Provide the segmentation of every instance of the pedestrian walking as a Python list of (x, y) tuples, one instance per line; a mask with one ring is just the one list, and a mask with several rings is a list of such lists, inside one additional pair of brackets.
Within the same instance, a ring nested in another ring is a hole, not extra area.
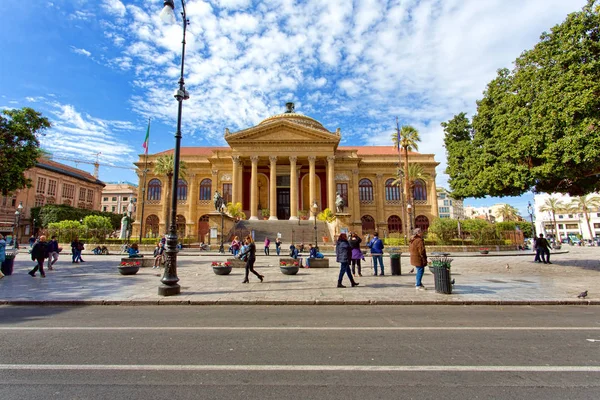
[(77, 260), (75, 261), (81, 262), (85, 262), (82, 258), (82, 252), (85, 248), (84, 242), (78, 240), (77, 251), (78, 249), (77, 256)]
[(75, 237), (73, 241), (71, 242), (72, 254), (72, 263), (78, 263), (79, 251), (79, 242), (78, 237)]
[(384, 245), (378, 235), (378, 232), (375, 232), (371, 240), (368, 245), (370, 249), (373, 262), (374, 272), (374, 276), (378, 276), (377, 263), (379, 262), (380, 266), (381, 274), (379, 275), (384, 276), (383, 253)]
[[(6, 242), (3, 235), (1, 233), (0, 236), (0, 265), (5, 262), (6, 256)], [(0, 270), (0, 279), (4, 277), (4, 276)]]
[(240, 240), (239, 242), (239, 238), (236, 234), (233, 239), (231, 243), (230, 248), (234, 257), (236, 257), (240, 249), (241, 245)]
[(251, 235), (248, 235), (245, 239), (245, 245), (247, 246), (245, 250), (241, 253), (240, 258), (244, 259), (246, 256), (245, 276), (245, 280), (241, 283), (249, 283), (249, 272), (251, 272), (259, 278), (261, 282), (263, 282), (264, 276), (257, 273), (254, 269), (254, 264), (256, 260), (256, 246), (253, 240)]
[(44, 266), (44, 262), (47, 257), (48, 259), (48, 245), (46, 242), (46, 237), (42, 235), (39, 239), (33, 246), (31, 250), (31, 257), (32, 261), (36, 261), (37, 264), (32, 270), (28, 272), (33, 278), (38, 270), (39, 270), (42, 278), (45, 278)]
[(422, 277), (424, 273), (425, 266), (427, 266), (427, 255), (424, 243), (422, 236), (422, 232), (420, 228), (413, 229), (413, 235), (410, 239), (409, 243), (410, 259), (411, 264), (416, 268), (416, 286), (415, 284), (417, 290), (424, 290), (426, 289), (422, 282)]
[(35, 235), (31, 235), (31, 237), (29, 239), (29, 244), (30, 248), (32, 248), (36, 241), (36, 239)]
[(350, 281), (352, 287), (360, 285), (356, 282), (355, 282), (352, 275), (350, 271), (350, 267), (351, 255), (352, 251), (348, 242), (346, 233), (341, 233), (338, 238), (336, 245), (336, 262), (340, 262), (340, 270), (338, 278), (337, 288), (346, 288), (342, 283), (344, 275), (346, 273)]
[(53, 270), (53, 265), (58, 261), (60, 249), (59, 248), (58, 242), (56, 236), (52, 236), (50, 242), (48, 242), (48, 260), (47, 269), (49, 270)]
[(552, 264), (550, 261), (550, 245), (548, 241), (544, 236), (541, 232), (536, 242), (537, 248), (537, 252), (539, 252), (540, 256), (541, 259), (544, 264)]
[(280, 255), (281, 247), (282, 243), (280, 238), (278, 237), (277, 236), (275, 243), (276, 249), (276, 253), (278, 257)]
[(537, 242), (538, 238), (534, 236), (533, 241), (533, 250), (535, 251), (535, 255), (534, 262), (538, 263), (541, 262), (540, 256), (541, 252), (539, 251), (538, 250)]
[(358, 267), (358, 276), (362, 276), (361, 269), (361, 261), (364, 257), (360, 248), (360, 244), (363, 240), (355, 233), (357, 232), (352, 232), (350, 235), (349, 243), (352, 250), (351, 261), (352, 269), (352, 273), (355, 278), (356, 276), (356, 267)]
[(268, 237), (265, 237), (264, 246), (264, 251), (265, 255), (269, 256), (269, 251), (270, 241)]

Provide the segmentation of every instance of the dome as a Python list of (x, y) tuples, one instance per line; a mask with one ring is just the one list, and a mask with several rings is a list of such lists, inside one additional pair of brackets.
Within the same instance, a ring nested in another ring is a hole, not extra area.
[(291, 122), (330, 133), (321, 123), (314, 119), (305, 115), (294, 112), (294, 103), (287, 103), (286, 106), (288, 111), (284, 113), (272, 116), (265, 119), (258, 124), (261, 125), (273, 122), (281, 119), (285, 119)]

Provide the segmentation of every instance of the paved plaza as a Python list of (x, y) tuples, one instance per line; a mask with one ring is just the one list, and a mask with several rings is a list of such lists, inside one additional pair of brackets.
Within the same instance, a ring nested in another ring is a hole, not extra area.
[[(423, 281), (428, 291), (415, 291), (415, 273), (409, 274), (408, 257), (401, 257), (402, 276), (390, 276), (389, 258), (385, 258), (386, 276), (373, 276), (368, 257), (358, 287), (336, 288), (339, 265), (332, 260), (329, 269), (302, 268), (297, 275), (283, 275), (278, 268), (278, 256), (258, 256), (256, 270), (266, 278), (263, 284), (251, 274), (249, 284), (242, 284), (244, 269), (234, 268), (230, 275), (220, 276), (213, 274), (211, 261), (226, 261), (227, 255), (183, 251), (178, 258), (178, 274), (181, 286), (181, 296), (161, 297), (157, 294), (161, 271), (144, 267), (134, 276), (121, 276), (117, 269), (121, 255), (100, 256), (90, 255), (84, 256), (86, 263), (72, 265), (69, 254), (63, 254), (53, 271), (48, 271), (45, 279), (30, 276), (26, 273), (35, 265), (24, 251), (16, 257), (13, 275), (0, 279), (0, 304), (46, 303), (51, 304), (309, 304), (595, 304), (600, 305), (600, 247), (568, 247), (562, 253), (552, 255), (552, 265), (533, 263), (533, 254), (529, 252), (517, 252), (485, 255), (455, 254), (451, 272), (455, 282), (451, 296), (434, 292), (433, 276), (427, 269)], [(576, 295), (587, 289), (589, 294), (585, 300), (578, 299)]]

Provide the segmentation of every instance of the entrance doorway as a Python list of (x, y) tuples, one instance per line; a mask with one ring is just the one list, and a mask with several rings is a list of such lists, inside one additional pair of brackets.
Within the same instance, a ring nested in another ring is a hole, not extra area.
[(277, 188), (277, 218), (280, 220), (288, 220), (290, 217), (290, 188)]

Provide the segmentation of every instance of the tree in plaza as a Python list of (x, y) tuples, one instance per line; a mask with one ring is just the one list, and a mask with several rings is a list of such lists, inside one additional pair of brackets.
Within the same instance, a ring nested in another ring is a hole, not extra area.
[(31, 187), (31, 181), (25, 177), (24, 172), (36, 165), (37, 160), (42, 153), (39, 147), (39, 136), (44, 134), (45, 130), (51, 127), (51, 122), (40, 113), (30, 108), (25, 107), (21, 109), (3, 110), (0, 116), (0, 189), (2, 195), (6, 196), (16, 190)]
[(519, 214), (518, 210), (514, 207), (508, 204), (504, 204), (499, 210), (498, 212), (501, 217), (502, 217), (503, 221), (514, 221), (518, 219)]
[(477, 112), (470, 122), (462, 112), (443, 124), (448, 163), (449, 184), (458, 197), (518, 196), (532, 189), (536, 192), (554, 192), (582, 195), (600, 190), (600, 58), (600, 0), (589, 0), (581, 11), (569, 14), (564, 22), (552, 28), (550, 33), (543, 33), (539, 43), (516, 59), (514, 70), (500, 69), (496, 78), (489, 83), (482, 99), (477, 102)]
[(553, 232), (554, 236), (560, 240), (560, 235), (557, 235), (558, 230), (557, 229), (556, 218), (556, 214), (566, 211), (566, 206), (558, 199), (553, 197), (549, 197), (539, 209), (540, 211), (545, 212), (550, 212), (553, 222)]
[(89, 236), (95, 239), (103, 239), (112, 231), (112, 227), (111, 220), (107, 217), (96, 215), (89, 215), (83, 218), (83, 224), (88, 235)]
[(236, 221), (238, 221), (242, 219), (246, 219), (246, 215), (245, 214), (242, 210), (242, 203), (240, 202), (235, 203), (229, 202), (226, 207), (227, 207), (226, 213), (231, 217), (236, 219)]
[(594, 232), (591, 227), (590, 220), (590, 211), (596, 209), (600, 208), (600, 197), (595, 195), (590, 195), (586, 196), (580, 196), (573, 198), (571, 202), (567, 206), (568, 211), (576, 213), (581, 213), (583, 214), (589, 231), (592, 238), (594, 237)]
[[(404, 155), (404, 167), (403, 171), (405, 172), (404, 180), (405, 186), (405, 196), (406, 204), (411, 204), (410, 189), (410, 181), (411, 177), (410, 175), (408, 151), (418, 151), (418, 143), (421, 140), (418, 131), (413, 127), (409, 125), (405, 125), (398, 131), (393, 133), (392, 138), (393, 146), (399, 149), (402, 148)], [(406, 232), (408, 232), (410, 224), (405, 217)]]
[[(174, 174), (174, 156), (170, 154), (160, 156), (156, 159), (153, 171), (157, 175), (162, 176), (166, 176), (168, 181), (165, 193), (165, 198), (166, 204), (170, 204), (170, 199), (172, 183), (172, 179)], [(179, 178), (185, 178), (187, 174), (187, 167), (185, 161), (180, 161), (179, 166)], [(168, 229), (169, 223), (169, 214), (166, 217), (166, 229)]]

